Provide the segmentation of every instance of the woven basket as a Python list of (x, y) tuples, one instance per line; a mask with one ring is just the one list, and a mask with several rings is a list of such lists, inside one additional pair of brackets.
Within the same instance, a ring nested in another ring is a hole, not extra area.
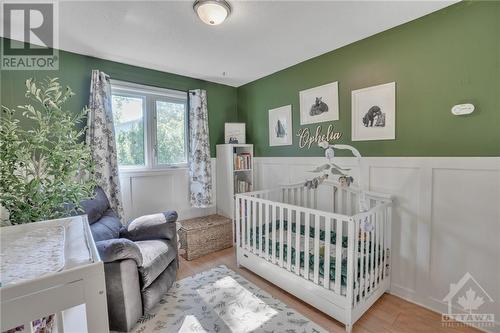
[(181, 244), (181, 248), (184, 249), (184, 257), (188, 260), (192, 260), (208, 254), (214, 252), (233, 246), (233, 232), (231, 219), (218, 215), (211, 215), (209, 216), (180, 221), (181, 227), (179, 231), (179, 236)]

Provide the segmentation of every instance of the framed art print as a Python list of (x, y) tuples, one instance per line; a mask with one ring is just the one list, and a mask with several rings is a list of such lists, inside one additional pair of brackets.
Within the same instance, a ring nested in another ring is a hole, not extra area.
[(352, 141), (387, 140), (395, 140), (395, 129), (396, 105), (395, 101), (396, 95), (396, 83), (393, 82), (385, 84), (379, 85), (352, 91)]
[(291, 105), (289, 105), (269, 110), (269, 146), (279, 146), (292, 145), (292, 110)]
[(225, 123), (225, 143), (236, 144), (245, 144), (246, 140), (245, 123)]
[(338, 120), (339, 116), (338, 87), (338, 82), (333, 82), (324, 85), (305, 90), (299, 92), (300, 104), (300, 125), (304, 125), (323, 122)]

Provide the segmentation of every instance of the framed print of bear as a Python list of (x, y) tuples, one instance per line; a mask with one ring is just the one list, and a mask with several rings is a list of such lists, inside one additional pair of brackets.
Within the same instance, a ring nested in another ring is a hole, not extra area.
[(338, 85), (338, 82), (333, 82), (331, 83), (305, 90), (299, 92), (300, 104), (300, 125), (304, 125), (323, 122), (333, 121), (339, 119)]
[(352, 141), (387, 140), (395, 140), (395, 126), (396, 106), (395, 102), (396, 94), (396, 83), (393, 82), (385, 84), (379, 85), (352, 91)]

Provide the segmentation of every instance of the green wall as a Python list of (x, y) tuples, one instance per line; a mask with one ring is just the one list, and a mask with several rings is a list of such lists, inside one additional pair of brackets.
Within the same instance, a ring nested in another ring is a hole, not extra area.
[(215, 157), (215, 144), (224, 142), (224, 122), (237, 121), (237, 99), (236, 88), (228, 86), (182, 76), (138, 67), (68, 52), (60, 51), (59, 71), (0, 71), (0, 88), (1, 92), (0, 99), (1, 104), (11, 107), (24, 103), (25, 79), (32, 77), (42, 79), (48, 76), (55, 76), (60, 78), (62, 84), (70, 86), (76, 94), (68, 106), (69, 110), (80, 110), (83, 106), (88, 104), (91, 69), (98, 69), (108, 74), (114, 79), (165, 88), (185, 90), (201, 88), (207, 91), (208, 101), (211, 154)]
[[(60, 71), (0, 71), (0, 102), (9, 107), (24, 102), (24, 80), (31, 77), (59, 76), (63, 84), (70, 85), (77, 94), (69, 106), (71, 110), (80, 110), (88, 101), (91, 69), (99, 69), (119, 80), (180, 90), (200, 88), (207, 89), (212, 156), (215, 156), (215, 145), (224, 141), (224, 122), (241, 121), (247, 123), (247, 142), (254, 143), (256, 156), (321, 156), (321, 148), (298, 149), (298, 136), (294, 136), (292, 146), (268, 147), (268, 110), (291, 103), (293, 110), (294, 134), (299, 130), (299, 91), (334, 81), (339, 81), (340, 120), (333, 122), (335, 129), (343, 133), (341, 143), (351, 143), (351, 90), (396, 81), (396, 140), (357, 142), (352, 143), (366, 156), (500, 156), (500, 1), (480, 2), (462, 2), (408, 23), (304, 62), (237, 88), (186, 77), (62, 51), (60, 53)], [(450, 110), (454, 104), (472, 102), (477, 108), (473, 115), (459, 117), (451, 115)], [(322, 123), (324, 129), (330, 123)], [(309, 126), (312, 130), (317, 124)]]
[[(299, 127), (299, 91), (334, 81), (339, 81), (339, 94), (340, 116), (338, 121), (333, 122), (335, 129), (343, 133), (342, 143), (351, 143), (359, 149), (364, 156), (500, 156), (500, 1), (494, 1), (460, 3), (429, 15), (296, 65), (238, 88), (238, 119), (247, 123), (247, 142), (254, 143), (256, 156), (321, 156), (321, 148), (299, 149), (297, 133)], [(396, 81), (396, 140), (379, 141), (351, 142), (351, 90)], [(268, 147), (268, 109), (292, 104), (294, 137), (292, 146)], [(472, 115), (459, 117), (451, 115), (450, 109), (454, 104), (470, 102), (476, 106), (476, 110)], [(325, 128), (330, 123), (321, 123)], [(314, 129), (317, 124), (308, 126)]]

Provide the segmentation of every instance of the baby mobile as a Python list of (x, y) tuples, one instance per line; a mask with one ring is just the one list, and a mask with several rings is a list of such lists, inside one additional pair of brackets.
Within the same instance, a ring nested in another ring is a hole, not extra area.
[[(304, 186), (309, 189), (315, 189), (328, 178), (330, 174), (334, 176), (339, 176), (338, 181), (342, 187), (349, 187), (355, 179), (347, 173), (352, 169), (342, 167), (333, 162), (335, 155), (335, 149), (350, 150), (355, 157), (356, 157), (359, 170), (362, 170), (362, 157), (359, 151), (355, 147), (344, 144), (334, 144), (332, 145), (325, 141), (323, 141), (318, 143), (318, 145), (325, 150), (325, 156), (328, 162), (317, 167), (310, 172), (317, 173), (322, 173), (321, 175), (317, 176), (312, 179), (305, 182)], [(358, 182), (360, 190), (359, 201), (359, 207), (360, 213), (368, 211), (369, 206), (367, 202), (362, 179), (360, 175)], [(374, 227), (367, 217), (362, 225), (363, 230), (367, 232), (371, 231)]]

